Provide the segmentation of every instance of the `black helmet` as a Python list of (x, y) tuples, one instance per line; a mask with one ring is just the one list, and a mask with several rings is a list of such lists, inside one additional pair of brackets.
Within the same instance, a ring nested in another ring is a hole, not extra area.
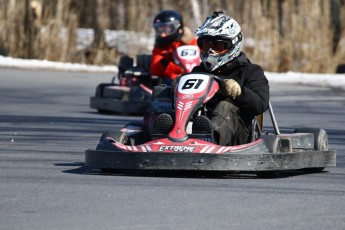
[(181, 14), (176, 11), (172, 10), (165, 10), (157, 14), (154, 19), (153, 24), (156, 34), (156, 43), (159, 45), (165, 45), (170, 43), (181, 38), (183, 31), (179, 29), (183, 28), (183, 18)]

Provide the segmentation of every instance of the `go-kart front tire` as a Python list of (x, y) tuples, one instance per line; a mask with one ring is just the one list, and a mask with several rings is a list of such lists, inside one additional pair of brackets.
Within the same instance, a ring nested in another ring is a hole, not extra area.
[[(119, 142), (123, 144), (127, 144), (129, 143), (129, 139), (127, 135), (119, 130), (117, 131), (107, 131), (103, 132), (103, 133), (100, 139), (100, 142), (102, 142), (104, 138), (109, 137), (113, 138), (116, 142)], [(108, 168), (101, 168), (100, 170), (105, 173), (115, 174), (117, 173), (121, 173), (122, 171), (123, 170)]]
[(117, 131), (107, 131), (103, 132), (103, 133), (100, 139), (100, 142), (102, 142), (104, 138), (109, 137), (113, 138), (115, 141), (123, 144), (129, 144), (129, 139), (127, 135), (119, 130)]

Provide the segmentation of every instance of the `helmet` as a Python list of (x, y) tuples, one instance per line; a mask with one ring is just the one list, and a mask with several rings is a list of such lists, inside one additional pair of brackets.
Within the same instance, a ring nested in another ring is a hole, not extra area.
[(198, 36), (198, 45), (201, 51), (200, 55), (202, 63), (207, 70), (212, 72), (227, 63), (230, 62), (240, 55), (242, 49), (243, 41), (243, 36), (240, 25), (231, 17), (225, 15), (221, 12), (214, 12), (213, 16), (208, 16), (205, 21), (198, 29), (195, 34)]
[(183, 18), (181, 14), (176, 11), (172, 10), (165, 10), (157, 14), (154, 19), (153, 24), (156, 34), (156, 43), (160, 45), (165, 45), (171, 43), (176, 40), (180, 39), (182, 35), (183, 30), (179, 30), (183, 28)]

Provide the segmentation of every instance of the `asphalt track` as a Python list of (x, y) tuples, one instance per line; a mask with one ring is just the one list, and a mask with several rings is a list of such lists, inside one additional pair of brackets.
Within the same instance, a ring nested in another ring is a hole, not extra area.
[[(324, 128), (328, 132), (330, 148), (337, 150), (337, 167), (327, 168), (324, 173), (312, 174), (286, 174), (274, 179), (261, 179), (253, 175), (225, 175), (221, 176), (202, 174), (195, 175), (130, 173), (123, 175), (112, 175), (91, 171), (84, 167), (84, 149), (95, 148), (102, 131), (117, 128), (130, 121), (141, 119), (137, 117), (106, 115), (100, 114), (89, 108), (89, 97), (93, 95), (97, 83), (110, 82), (112, 74), (106, 74), (0, 69), (0, 229), (164, 229), (290, 229), (326, 229), (341, 230), (345, 228), (345, 92), (321, 87), (313, 87), (301, 85), (271, 83), (271, 100), (281, 132), (291, 132), (294, 128), (303, 126)], [(272, 130), (269, 120), (269, 116), (265, 114), (266, 130)]]

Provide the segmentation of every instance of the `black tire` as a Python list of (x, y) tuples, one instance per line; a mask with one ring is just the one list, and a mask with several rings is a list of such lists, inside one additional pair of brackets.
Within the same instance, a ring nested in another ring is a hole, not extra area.
[[(117, 88), (106, 86), (105, 86), (102, 91), (102, 97), (107, 98), (111, 98), (115, 99), (122, 100), (123, 96), (127, 93), (125, 92), (123, 92), (125, 91)], [(115, 85), (110, 85), (113, 86)]]
[[(316, 150), (323, 151), (327, 151), (328, 149), (328, 137), (326, 131), (322, 129), (314, 128), (298, 128), (294, 130), (294, 133), (313, 133), (314, 135), (314, 149)], [(311, 168), (303, 169), (304, 172), (311, 173), (315, 173), (320, 172), (324, 170), (324, 167), (318, 167), (316, 168)]]
[(105, 137), (110, 137), (114, 139), (116, 141), (123, 144), (129, 144), (129, 139), (127, 135), (119, 130), (117, 131), (107, 131), (103, 133), (100, 139), (101, 142)]
[(110, 83), (102, 83), (100, 84), (96, 87), (96, 91), (95, 96), (98, 97), (103, 97), (104, 92), (104, 88), (109, 86), (113, 86), (116, 84)]
[[(102, 137), (101, 135), (100, 141), (101, 141), (106, 137), (112, 137), (114, 140), (123, 144), (128, 144), (129, 142), (129, 140), (126, 134), (118, 130), (119, 131), (109, 131), (103, 132)], [(109, 168), (101, 168), (101, 170), (103, 173), (112, 174), (118, 174), (122, 172), (123, 171), (119, 169)]]

